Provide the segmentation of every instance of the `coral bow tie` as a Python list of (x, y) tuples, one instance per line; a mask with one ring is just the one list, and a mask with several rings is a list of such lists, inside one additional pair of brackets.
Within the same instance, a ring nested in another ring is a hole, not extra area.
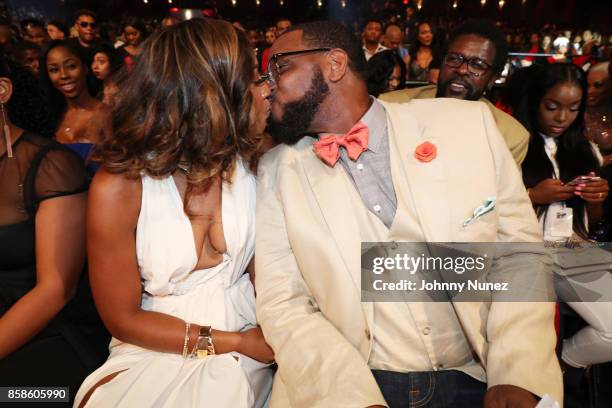
[(314, 151), (320, 159), (333, 168), (340, 158), (339, 147), (343, 146), (346, 150), (349, 158), (354, 161), (368, 148), (368, 137), (369, 131), (367, 126), (364, 122), (359, 122), (352, 127), (346, 135), (329, 135), (321, 136), (319, 140), (314, 143)]

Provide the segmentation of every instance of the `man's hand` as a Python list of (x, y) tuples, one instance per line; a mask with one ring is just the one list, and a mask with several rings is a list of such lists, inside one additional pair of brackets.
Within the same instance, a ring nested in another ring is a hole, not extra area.
[(511, 385), (497, 385), (488, 389), (485, 395), (484, 404), (484, 408), (534, 408), (537, 404), (536, 397), (528, 391), (519, 387)]

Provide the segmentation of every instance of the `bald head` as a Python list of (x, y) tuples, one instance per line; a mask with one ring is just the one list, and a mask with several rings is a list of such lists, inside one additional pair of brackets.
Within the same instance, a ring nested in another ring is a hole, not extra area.
[(596, 107), (603, 106), (611, 101), (612, 87), (610, 81), (609, 70), (610, 66), (609, 62), (595, 64), (588, 72), (587, 77), (588, 86), (587, 93), (587, 105), (590, 107)]
[(403, 34), (401, 29), (398, 25), (391, 24), (386, 27), (383, 37), (382, 42), (385, 47), (392, 49), (398, 49), (402, 43), (403, 38)]

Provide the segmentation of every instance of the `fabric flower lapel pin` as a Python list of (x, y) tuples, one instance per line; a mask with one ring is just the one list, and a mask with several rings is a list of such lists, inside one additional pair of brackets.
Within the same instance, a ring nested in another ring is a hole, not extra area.
[(417, 146), (414, 153), (415, 158), (421, 162), (427, 163), (435, 159), (437, 154), (437, 148), (432, 142), (426, 141)]

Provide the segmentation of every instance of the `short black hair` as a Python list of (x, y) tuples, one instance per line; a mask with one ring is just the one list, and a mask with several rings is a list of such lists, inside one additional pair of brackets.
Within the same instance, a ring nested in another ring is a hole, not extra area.
[(64, 33), (66, 39), (70, 37), (70, 31), (66, 25), (62, 21), (56, 20), (52, 20), (47, 23), (47, 26), (52, 25)]
[(288, 21), (293, 24), (293, 23), (292, 19), (285, 17), (281, 17), (277, 19), (276, 18), (275, 24), (277, 24), (282, 21)]
[(14, 47), (10, 47), (6, 50), (8, 58), (12, 57), (18, 61), (16, 62), (21, 62), (24, 57), (26, 51), (31, 50), (38, 52), (40, 55), (41, 47), (34, 43), (24, 40), (17, 43)]
[(96, 13), (90, 10), (86, 9), (80, 9), (82, 10), (78, 10), (75, 14), (75, 23), (82, 15), (88, 16), (92, 18), (97, 22), (98, 21), (98, 17)]
[(450, 35), (444, 49), (443, 55), (446, 55), (449, 47), (458, 37), (466, 35), (474, 35), (483, 38), (492, 42), (495, 48), (495, 54), (492, 65), (492, 69), (498, 73), (503, 70), (507, 56), (508, 48), (503, 32), (497, 27), (493, 21), (485, 19), (471, 19), (456, 28)]
[(20, 25), (22, 30), (24, 31), (29, 27), (36, 27), (40, 28), (44, 30), (45, 28), (43, 23), (39, 20), (31, 18), (29, 18), (21, 21)]
[(381, 29), (381, 31), (384, 27), (384, 25), (382, 21), (378, 19), (374, 18), (368, 18), (364, 23), (362, 27), (362, 31), (364, 31), (368, 24), (371, 23), (376, 23), (380, 25)]
[(338, 22), (330, 21), (315, 21), (290, 27), (289, 29), (282, 34), (283, 36), (292, 31), (302, 31), (302, 41), (315, 48), (324, 47), (342, 49), (348, 56), (348, 62), (349, 68), (360, 80), (367, 81), (367, 65), (360, 41), (347, 29)]

